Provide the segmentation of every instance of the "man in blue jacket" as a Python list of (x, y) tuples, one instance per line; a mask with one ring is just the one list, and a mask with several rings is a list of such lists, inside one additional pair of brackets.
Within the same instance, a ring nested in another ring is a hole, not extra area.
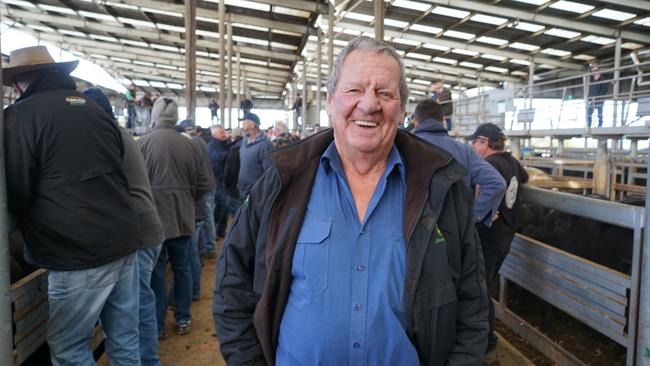
[(474, 215), (476, 223), (483, 222), (489, 227), (498, 209), (506, 189), (506, 185), (502, 176), (488, 163), (475, 152), (471, 146), (457, 141), (450, 137), (441, 122), (444, 117), (441, 105), (431, 100), (424, 100), (417, 105), (414, 114), (415, 134), (432, 144), (441, 148), (451, 153), (457, 161), (467, 169), (469, 173), (464, 179), (465, 184), (474, 190), (479, 187), (474, 209)]

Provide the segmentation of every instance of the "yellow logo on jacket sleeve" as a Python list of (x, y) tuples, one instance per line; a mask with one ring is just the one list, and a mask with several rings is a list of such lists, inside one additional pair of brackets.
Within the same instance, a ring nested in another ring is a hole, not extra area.
[(86, 100), (84, 98), (76, 96), (67, 96), (65, 100), (66, 100), (66, 102), (72, 106), (81, 106), (86, 104)]

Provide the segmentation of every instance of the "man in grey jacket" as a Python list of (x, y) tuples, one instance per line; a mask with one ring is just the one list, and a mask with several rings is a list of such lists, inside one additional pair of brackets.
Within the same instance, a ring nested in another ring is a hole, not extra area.
[(151, 282), (156, 298), (159, 339), (165, 339), (165, 321), (167, 302), (165, 279), (165, 267), (168, 255), (171, 263), (174, 277), (174, 287), (176, 331), (179, 335), (189, 334), (191, 294), (191, 280), (189, 263), (190, 239), (195, 227), (195, 206), (210, 189), (210, 179), (199, 158), (201, 153), (197, 144), (175, 131), (174, 126), (178, 119), (178, 105), (170, 98), (159, 98), (152, 109), (152, 120), (155, 125), (154, 130), (140, 139), (138, 144), (144, 156), (158, 213), (163, 226), (165, 239), (162, 250), (153, 272)]
[(239, 177), (237, 187), (242, 197), (246, 197), (253, 185), (257, 180), (270, 166), (270, 161), (265, 157), (266, 153), (273, 148), (272, 144), (268, 137), (259, 129), (260, 121), (259, 117), (255, 114), (251, 113), (246, 113), (243, 119), (242, 129), (246, 135), (242, 141), (240, 148), (240, 164)]

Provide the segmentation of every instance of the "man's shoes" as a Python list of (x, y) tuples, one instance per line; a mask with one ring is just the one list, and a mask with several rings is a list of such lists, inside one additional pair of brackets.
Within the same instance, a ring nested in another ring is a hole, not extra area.
[(190, 321), (189, 321), (185, 323), (177, 323), (176, 326), (176, 331), (178, 335), (186, 335), (190, 333), (190, 329), (189, 327)]
[(497, 351), (496, 345), (492, 347), (488, 347), (488, 349), (486, 355), (484, 356), (483, 363), (484, 366), (500, 366), (500, 363)]
[(162, 340), (167, 339), (167, 335), (165, 331), (166, 330), (162, 330), (158, 331), (158, 340)]

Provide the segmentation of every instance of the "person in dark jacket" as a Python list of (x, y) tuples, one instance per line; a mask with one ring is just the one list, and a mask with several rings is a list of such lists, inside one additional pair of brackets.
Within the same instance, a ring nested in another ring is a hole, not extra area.
[[(140, 356), (142, 365), (160, 366), (160, 361), (158, 353), (157, 324), (155, 315), (156, 309), (155, 295), (150, 285), (151, 275), (161, 249), (164, 238), (163, 231), (152, 194), (144, 159), (135, 141), (125, 129), (120, 127), (124, 149), (122, 165), (128, 182), (131, 199), (137, 214), (140, 227), (140, 242), (138, 248), (139, 309)], [(83, 94), (86, 99), (96, 103), (115, 121), (111, 105), (108, 99), (99, 88), (92, 87), (85, 90)]]
[(237, 187), (240, 165), (239, 151), (243, 135), (241, 128), (236, 128), (232, 130), (231, 137), (231, 141), (229, 146), (225, 164), (223, 184), (228, 196), (228, 214), (234, 217), (241, 204), (241, 196)]
[(174, 292), (175, 304), (174, 315), (177, 333), (181, 335), (189, 333), (191, 294), (191, 279), (189, 263), (191, 237), (195, 227), (195, 204), (199, 203), (204, 194), (213, 189), (210, 185), (210, 177), (202, 167), (199, 145), (178, 133), (174, 128), (178, 118), (178, 106), (171, 98), (159, 98), (152, 109), (152, 119), (155, 124), (154, 130), (138, 140), (138, 145), (143, 154), (147, 167), (153, 194), (164, 231), (165, 239), (161, 253), (152, 274), (151, 285), (156, 295), (156, 302), (159, 339), (165, 339), (165, 322), (167, 307), (167, 298), (165, 282), (165, 269), (168, 255), (171, 263), (174, 279)]
[[(472, 146), (477, 153), (495, 168), (508, 184), (505, 196), (499, 205), (498, 217), (490, 227), (482, 224), (478, 224), (478, 231), (481, 242), (485, 264), (488, 293), (495, 291), (498, 285), (498, 272), (508, 254), (515, 233), (518, 227), (518, 220), (521, 203), (520, 195), (521, 193), (520, 186), (528, 181), (528, 173), (514, 157), (508, 152), (504, 151), (507, 137), (497, 125), (490, 123), (486, 123), (479, 126), (475, 132), (466, 139), (472, 141)], [(497, 358), (495, 353), (497, 342), (497, 338), (494, 332), (494, 309), (490, 300), (488, 351), (487, 362), (494, 365)]]
[(495, 169), (474, 151), (471, 146), (457, 141), (450, 137), (441, 122), (444, 116), (442, 106), (436, 102), (429, 100), (424, 100), (417, 104), (414, 114), (415, 135), (422, 138), (428, 142), (451, 153), (460, 164), (467, 169), (469, 174), (465, 177), (464, 182), (473, 190), (477, 190), (478, 185), (480, 188), (474, 206), (474, 213), (476, 222), (483, 222), (489, 227), (507, 188), (504, 180)]
[[(431, 90), (431, 100), (436, 102), (441, 105), (443, 115), (446, 126), (447, 131), (451, 131), (453, 126), (452, 125), (453, 103), (451, 93), (448, 89), (444, 87), (444, 82), (441, 80), (436, 80), (432, 83)], [(440, 121), (442, 122), (442, 118)]]
[(253, 104), (251, 100), (247, 98), (245, 97), (247, 96), (242, 95), (240, 98), (240, 108), (243, 112), (244, 116), (245, 115), (250, 112), (250, 111), (253, 107)]
[(396, 127), (405, 110), (408, 92), (402, 59), (390, 45), (366, 37), (352, 39), (337, 58), (328, 85), (327, 111), (333, 127), (288, 147), (268, 153), (273, 166), (254, 185), (225, 240), (217, 268), (213, 310), (222, 353), (229, 364), (304, 365), (320, 364), (417, 365), (480, 365), (487, 343), (487, 297), (482, 260), (471, 209), (473, 193), (461, 182), (466, 170), (449, 154)]
[(240, 157), (240, 167), (237, 187), (240, 193), (243, 197), (247, 196), (252, 186), (270, 165), (270, 161), (266, 157), (266, 153), (274, 147), (265, 133), (260, 130), (260, 118), (255, 114), (251, 113), (247, 113), (242, 120), (242, 129), (245, 134), (244, 138), (240, 144), (239, 159)]
[(140, 243), (140, 229), (122, 164), (124, 153), (123, 142), (117, 124), (96, 104), (88, 101), (77, 91), (74, 80), (68, 75), (77, 65), (78, 61), (55, 63), (44, 45), (11, 51), (9, 61), (2, 70), (4, 84), (13, 86), (19, 96), (14, 104), (5, 109), (4, 139), (8, 208), (17, 218), (26, 244), (26, 255), (32, 263), (48, 269), (48, 295), (49, 315), (47, 327), (47, 337), (52, 363), (56, 365), (93, 364), (94, 360), (89, 346), (96, 323), (100, 319), (106, 335), (106, 349), (111, 365), (139, 365), (138, 316), (138, 284), (136, 251)]
[(590, 82), (588, 92), (587, 120), (589, 129), (590, 127), (591, 129), (593, 113), (596, 109), (598, 117), (598, 127), (602, 127), (603, 121), (603, 107), (606, 95), (608, 94), (609, 82), (604, 81), (604, 77), (601, 73), (598, 64), (594, 63), (592, 66), (592, 73), (590, 77)]
[[(225, 129), (220, 125), (211, 127), (212, 135), (212, 139), (208, 145), (210, 160), (216, 185), (214, 197), (213, 215), (214, 219), (214, 226), (216, 233), (216, 237), (221, 238), (225, 236), (228, 215), (227, 204), (227, 195), (223, 186), (223, 177), (226, 157), (228, 153), (229, 142), (226, 136)], [(216, 249), (214, 241), (206, 248), (209, 257), (213, 257)]]

